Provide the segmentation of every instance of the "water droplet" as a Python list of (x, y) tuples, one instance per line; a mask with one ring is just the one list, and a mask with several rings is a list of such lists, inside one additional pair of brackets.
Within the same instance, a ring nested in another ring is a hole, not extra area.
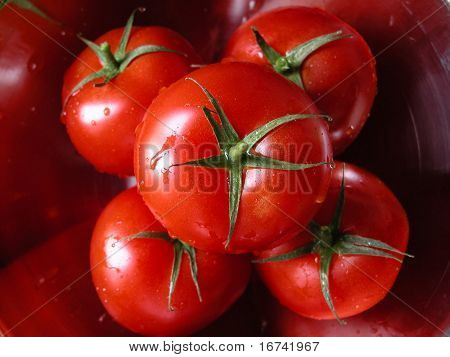
[(256, 5), (256, 0), (250, 0), (248, 6), (250, 11), (254, 9)]
[(146, 12), (147, 10), (147, 8), (143, 6), (139, 7), (138, 6), (138, 11), (142, 13)]
[(102, 288), (102, 291), (105, 292), (108, 290), (106, 288)]
[(107, 107), (105, 107), (103, 111), (103, 112), (105, 116), (109, 116), (110, 112), (110, 109)]
[(352, 124), (346, 131), (346, 135), (351, 137), (353, 136), (355, 131), (355, 128)]
[(94, 120), (92, 120), (91, 123), (92, 126), (96, 126), (96, 121)]
[(318, 263), (319, 262), (319, 258), (317, 257), (315, 257), (314, 260), (315, 263)]
[(43, 277), (41, 277), (38, 281), (38, 282), (41, 286), (44, 282), (45, 284), (46, 279)]
[(104, 313), (98, 318), (98, 322), (102, 323), (104, 320), (106, 316), (106, 313)]
[(60, 32), (61, 36), (66, 36), (66, 31), (63, 30)]
[(336, 166), (335, 162), (331, 162), (329, 165), (329, 166), (331, 169), (335, 169), (336, 167)]
[(29, 59), (27, 65), (29, 71), (31, 72), (35, 72), (41, 69), (42, 67), (42, 61), (38, 56), (34, 55), (32, 55)]
[(36, 111), (36, 107), (34, 106), (33, 105), (30, 109), (31, 112), (35, 112)]

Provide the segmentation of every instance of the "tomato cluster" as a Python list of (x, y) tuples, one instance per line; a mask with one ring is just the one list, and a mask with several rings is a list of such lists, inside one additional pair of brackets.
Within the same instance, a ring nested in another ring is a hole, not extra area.
[(124, 27), (107, 32), (94, 42), (81, 38), (87, 47), (66, 72), (62, 92), (62, 121), (76, 150), (99, 171), (121, 177), (135, 176), (137, 186), (120, 193), (106, 207), (97, 222), (91, 241), (90, 260), (93, 281), (101, 301), (111, 316), (123, 326), (136, 333), (153, 336), (190, 335), (209, 325), (227, 310), (245, 290), (253, 267), (264, 284), (280, 303), (299, 315), (314, 319), (342, 319), (363, 312), (382, 300), (392, 286), (398, 274), (408, 241), (408, 220), (401, 205), (390, 190), (375, 176), (351, 164), (335, 161), (334, 156), (343, 152), (360, 132), (369, 114), (376, 92), (375, 61), (365, 40), (349, 25), (323, 10), (303, 7), (290, 7), (256, 16), (236, 30), (229, 41), (219, 63), (205, 65), (188, 41), (172, 30), (157, 26), (133, 27), (135, 10)]

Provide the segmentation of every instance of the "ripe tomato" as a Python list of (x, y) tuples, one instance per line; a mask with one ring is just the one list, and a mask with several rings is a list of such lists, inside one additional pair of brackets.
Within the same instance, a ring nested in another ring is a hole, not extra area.
[[(289, 337), (362, 337), (409, 337), (442, 336), (450, 320), (444, 316), (446, 314), (444, 305), (428, 308), (425, 316), (423, 308), (428, 299), (422, 299), (419, 315), (409, 307), (410, 300), (408, 295), (408, 305), (392, 297), (388, 296), (381, 302), (372, 308), (358, 315), (347, 318), (345, 326), (334, 320), (319, 320), (303, 317), (282, 306), (272, 297), (265, 296), (264, 292), (258, 291), (258, 301), (263, 300), (262, 311), (266, 336)], [(441, 314), (429, 319), (430, 309), (441, 309)], [(437, 326), (433, 324), (440, 320)], [(414, 294), (421, 292), (410, 292)]]
[(167, 28), (159, 27), (143, 27), (131, 28), (134, 17), (134, 12), (125, 28), (113, 30), (103, 35), (96, 41), (98, 45), (87, 42), (89, 48), (82, 52), (78, 58), (66, 72), (62, 94), (64, 106), (61, 119), (65, 124), (69, 135), (77, 150), (100, 171), (122, 176), (133, 175), (133, 151), (136, 127), (142, 119), (146, 109), (161, 89), (188, 73), (191, 69), (190, 64), (201, 62), (191, 45), (180, 35)]
[[(140, 191), (146, 203), (171, 234), (200, 249), (222, 252), (240, 253), (263, 248), (279, 239), (298, 232), (300, 228), (289, 216), (305, 225), (310, 220), (324, 198), (329, 185), (331, 152), (326, 123), (304, 92), (269, 69), (249, 63), (229, 63), (208, 66), (192, 73), (190, 78), (180, 80), (165, 91), (151, 104), (139, 132), (135, 150), (135, 168)], [(218, 116), (222, 125), (217, 124)]]
[(4, 268), (0, 270), (0, 288), (4, 293), (0, 294), (0, 335), (10, 336), (129, 336), (130, 332), (113, 321), (106, 313), (102, 305), (99, 301), (91, 280), (89, 272), (89, 247), (90, 239), (95, 222), (90, 221), (73, 226), (31, 250)]
[(111, 316), (121, 324), (133, 331), (145, 335), (156, 335), (160, 336), (193, 334), (216, 319), (231, 306), (244, 291), (249, 279), (251, 268), (248, 257), (218, 254), (197, 250), (177, 240), (169, 238), (164, 228), (154, 217), (145, 205), (136, 188), (131, 188), (117, 196), (105, 209), (97, 222), (93, 235), (91, 246), (91, 264), (93, 280), (101, 300)]
[[(368, 46), (362, 37), (351, 27), (333, 15), (319, 9), (303, 7), (290, 7), (271, 11), (255, 17), (240, 27), (231, 38), (224, 52), (224, 58), (230, 60), (247, 61), (260, 64), (272, 64), (275, 70), (303, 87), (316, 103), (319, 109), (333, 118), (330, 128), (330, 134), (335, 154), (341, 153), (356, 137), (362, 128), (369, 114), (376, 92), (376, 81), (375, 62)], [(268, 48), (265, 53), (251, 29), (257, 30)], [(309, 42), (308, 46), (298, 47), (314, 39), (315, 43)]]
[(93, 215), (97, 215), (102, 206), (120, 186), (117, 180), (97, 173), (79, 157), (73, 148), (62, 125), (58, 121), (61, 109), (58, 97), (61, 89), (64, 70), (73, 59), (69, 52), (75, 53), (81, 49), (82, 42), (74, 35), (81, 30), (85, 34), (96, 33), (122, 19), (123, 14), (116, 11), (119, 3), (123, 6), (123, 1), (111, 0), (106, 8), (103, 3), (89, 0), (28, 0), (57, 22), (48, 20), (30, 10), (21, 8), (16, 1), (10, 1), (0, 9), (0, 205), (0, 263), (8, 261), (36, 243), (53, 235), (74, 224), (82, 221)]
[(338, 163), (332, 175), (330, 190), (327, 197), (315, 218), (315, 223), (310, 225), (310, 232), (304, 232), (295, 240), (260, 254), (261, 262), (272, 260), (258, 265), (258, 270), (263, 281), (272, 293), (281, 303), (300, 315), (317, 319), (328, 319), (352, 316), (368, 309), (383, 299), (392, 286), (397, 276), (401, 265), (400, 258), (406, 247), (408, 239), (408, 220), (402, 207), (390, 190), (376, 177), (355, 166), (347, 164)]

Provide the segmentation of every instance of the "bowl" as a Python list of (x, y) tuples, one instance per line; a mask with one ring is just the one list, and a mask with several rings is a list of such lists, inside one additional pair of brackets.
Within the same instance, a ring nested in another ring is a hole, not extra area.
[[(217, 60), (227, 39), (237, 26), (252, 16), (274, 8), (299, 5), (323, 8), (333, 13), (356, 28), (368, 42), (376, 58), (379, 81), (378, 94), (370, 118), (357, 140), (339, 159), (354, 163), (371, 171), (381, 178), (396, 194), (408, 213), (411, 232), (408, 250), (416, 258), (407, 260), (391, 293), (378, 305), (362, 314), (350, 319), (345, 327), (339, 327), (335, 321), (315, 321), (299, 317), (281, 306), (262, 288), (256, 278), (242, 299), (228, 313), (199, 335), (286, 336), (441, 336), (449, 333), (450, 281), (449, 265), (450, 230), (447, 219), (450, 215), (449, 43), (448, 2), (435, 0), (202, 0), (130, 1), (104, 1), (78, 1), (66, 23), (72, 31), (53, 33), (73, 53), (82, 48), (75, 40), (76, 30), (82, 27), (84, 33), (92, 39), (113, 27), (121, 26), (133, 7), (146, 6), (147, 12), (138, 17), (138, 24), (157, 24), (171, 27), (185, 35), (208, 62)], [(25, 20), (15, 12), (0, 15), (0, 86), (6, 86), (8, 93), (0, 98), (0, 288), (0, 331), (7, 336), (124, 336), (131, 335), (108, 316), (98, 300), (90, 279), (88, 257), (90, 234), (96, 217), (108, 200), (131, 182), (95, 172), (73, 149), (59, 120), (59, 93), (63, 72), (72, 59), (70, 54), (43, 41), (42, 48), (29, 50), (29, 60), (12, 64), (5, 59), (10, 51), (19, 51), (13, 40), (30, 33), (38, 40), (43, 34), (29, 24), (12, 34), (8, 27)], [(21, 76), (41, 76), (40, 87), (18, 88), (15, 82)], [(64, 9), (53, 0), (41, 0), (38, 4), (64, 16)], [(98, 17), (107, 2), (110, 6), (111, 16)], [(60, 80), (44, 80), (50, 71)], [(5, 106), (14, 100), (14, 110), (6, 111)], [(61, 59), (49, 58), (48, 53)]]

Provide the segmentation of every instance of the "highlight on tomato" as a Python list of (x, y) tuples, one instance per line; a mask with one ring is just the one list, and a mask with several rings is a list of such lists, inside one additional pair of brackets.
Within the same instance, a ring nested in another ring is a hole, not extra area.
[(259, 275), (272, 294), (285, 306), (302, 316), (317, 319), (336, 319), (341, 322), (343, 318), (355, 315), (368, 309), (383, 299), (394, 283), (399, 272), (403, 258), (410, 255), (405, 253), (409, 232), (408, 219), (401, 205), (392, 192), (376, 177), (364, 170), (353, 165), (337, 162), (336, 168), (333, 172), (328, 196), (306, 231), (293, 240), (273, 249), (258, 254), (256, 262)]

